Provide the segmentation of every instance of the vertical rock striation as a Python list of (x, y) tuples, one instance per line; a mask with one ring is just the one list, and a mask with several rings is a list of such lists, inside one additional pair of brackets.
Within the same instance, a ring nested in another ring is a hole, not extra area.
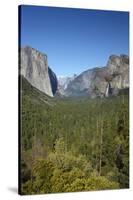
[(58, 81), (56, 75), (49, 66), (48, 68), (48, 72), (50, 80), (52, 91), (52, 92), (54, 96), (56, 92), (58, 87)]
[(129, 57), (126, 55), (121, 55), (119, 56), (113, 55), (111, 56), (110, 56), (106, 66), (104, 67), (99, 67), (88, 70), (83, 72), (72, 81), (69, 83), (64, 93), (67, 96), (82, 96), (86, 95), (92, 98), (98, 97), (102, 97), (106, 96), (107, 97), (111, 95), (117, 95), (121, 89), (124, 89), (129, 88)]
[(61, 78), (60, 77), (58, 81), (55, 74), (48, 65), (47, 56), (32, 48), (27, 46), (28, 47), (21, 48), (20, 55), (20, 73), (35, 87), (41, 91), (52, 97), (56, 94), (57, 90), (61, 94), (65, 96), (88, 96), (92, 98), (99, 97), (107, 97), (111, 95), (117, 95), (120, 90), (127, 89), (129, 88), (129, 57), (126, 55), (119, 55), (121, 56), (111, 55), (109, 58), (106, 67), (99, 67), (87, 70), (83, 72), (77, 76)]
[(43, 54), (36, 50), (30, 47), (26, 46), (27, 47), (21, 48), (20, 53), (20, 71), (21, 75), (23, 75), (29, 82), (32, 85), (41, 91), (52, 97), (53, 97), (53, 95), (50, 78), (49, 76), (48, 63), (47, 59), (47, 55)]
[(122, 89), (130, 87), (129, 86), (129, 57), (127, 55), (123, 55), (117, 56), (113, 55), (111, 56), (110, 56), (108, 61), (107, 64), (107, 68), (109, 73), (112, 77), (112, 79), (111, 84), (112, 88)]

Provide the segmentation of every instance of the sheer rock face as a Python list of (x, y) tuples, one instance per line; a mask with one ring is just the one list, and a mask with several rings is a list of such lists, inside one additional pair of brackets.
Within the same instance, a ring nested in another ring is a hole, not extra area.
[(112, 88), (122, 89), (130, 87), (129, 86), (129, 57), (125, 55), (116, 56), (112, 55), (114, 56), (110, 56), (108, 61), (107, 66), (109, 73), (112, 77), (112, 79), (111, 84)]
[(53, 96), (54, 95), (55, 95), (56, 92), (58, 87), (58, 81), (56, 75), (49, 66), (48, 68), (48, 72), (49, 76), (52, 89)]
[[(94, 68), (90, 70), (88, 70), (82, 73), (78, 76), (71, 82), (68, 85), (65, 91), (65, 95), (68, 96), (82, 96), (87, 95), (91, 97), (91, 98), (108, 96), (118, 94), (118, 93), (120, 89), (124, 89), (129, 87), (129, 57), (125, 55), (116, 56), (112, 55), (113, 56), (110, 56), (108, 61), (106, 67)], [(110, 90), (108, 90), (109, 91), (111, 91), (110, 94), (107, 94), (108, 85), (110, 85)]]
[(57, 78), (54, 72), (48, 67), (47, 56), (34, 49), (30, 47), (21, 48), (20, 55), (20, 73), (35, 87), (41, 91), (52, 97), (58, 90), (61, 94), (63, 86), (63, 96), (88, 96), (92, 98), (98, 97), (102, 97), (106, 96), (107, 97), (111, 95), (117, 95), (121, 89), (129, 88), (129, 57), (125, 55), (118, 56), (114, 55), (110, 56), (106, 66), (104, 67), (94, 68), (83, 72), (79, 75), (74, 77), (64, 85), (60, 85), (60, 80), (58, 84)]
[[(105, 74), (106, 76), (107, 71), (105, 67), (101, 68), (96, 68), (89, 70), (86, 71), (82, 73), (73, 80), (68, 86), (65, 92), (66, 95), (71, 96), (79, 96), (90, 95), (88, 96), (94, 97), (104, 94), (105, 90), (105, 88), (107, 84), (104, 78)], [(100, 94), (99, 92), (100, 90)]]
[[(47, 55), (43, 54), (36, 50), (30, 47), (23, 47), (25, 48), (21, 48), (20, 55), (20, 71), (21, 75), (23, 75), (31, 84), (32, 85), (41, 91), (52, 97), (53, 96), (52, 87), (49, 75), (48, 64), (47, 59)], [(52, 75), (52, 70), (51, 72), (51, 77)]]

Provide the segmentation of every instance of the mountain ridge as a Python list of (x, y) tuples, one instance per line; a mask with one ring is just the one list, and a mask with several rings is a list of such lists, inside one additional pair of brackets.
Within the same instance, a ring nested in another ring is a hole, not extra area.
[[(120, 89), (129, 88), (129, 57), (126, 55), (123, 55), (123, 54), (119, 56), (113, 55), (110, 56), (106, 65), (106, 66), (101, 67), (97, 67), (90, 69), (87, 70), (83, 72), (79, 75), (69, 84), (67, 88), (64, 92), (66, 96), (78, 96), (87, 95), (91, 97), (91, 98), (108, 96), (111, 95), (116, 95), (118, 94)], [(109, 84), (112, 92), (110, 94), (106, 94), (106, 91)]]
[(78, 75), (75, 74), (71, 77), (61, 77), (63, 78), (58, 77), (48, 65), (48, 58), (46, 54), (40, 52), (32, 47), (27, 46), (20, 48), (20, 74), (24, 76), (29, 83), (36, 88), (51, 97), (57, 96), (60, 97), (69, 97), (76, 96), (74, 97), (83, 96), (88, 96), (88, 98), (107, 97), (118, 94), (120, 90), (129, 88), (129, 56), (122, 54), (120, 56), (116, 55), (110, 55), (106, 65), (105, 66), (95, 67), (84, 71)]

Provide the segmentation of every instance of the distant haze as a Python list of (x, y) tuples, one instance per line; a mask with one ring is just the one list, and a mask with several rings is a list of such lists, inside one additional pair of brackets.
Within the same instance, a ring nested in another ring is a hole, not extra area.
[(79, 74), (83, 71), (94, 67), (101, 66), (105, 66), (109, 56), (112, 54), (118, 55), (123, 54), (129, 54), (129, 12), (110, 11), (90, 10), (84, 9), (56, 8), (50, 7), (32, 6), (28, 6), (24, 5), (26, 6), (21, 6), (21, 32), (20, 36), (21, 46), (29, 45), (30, 46), (37, 49), (42, 52), (47, 54), (48, 60), (49, 65), (58, 76), (71, 76), (74, 74)]

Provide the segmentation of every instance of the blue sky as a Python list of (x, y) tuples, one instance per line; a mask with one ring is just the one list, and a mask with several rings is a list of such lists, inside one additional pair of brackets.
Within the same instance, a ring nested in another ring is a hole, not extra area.
[(129, 12), (107, 11), (93, 10), (81, 9), (55, 8), (51, 7), (31, 6), (27, 6), (23, 5), (25, 6), (21, 6), (21, 35), (20, 39), (22, 47), (27, 45), (37, 49), (42, 52), (48, 54), (48, 61), (49, 65), (52, 69), (58, 76), (61, 75), (67, 76), (80, 73), (88, 69), (95, 67), (101, 66), (105, 66), (107, 62), (109, 56), (112, 54), (120, 55), (121, 54), (129, 54)]

